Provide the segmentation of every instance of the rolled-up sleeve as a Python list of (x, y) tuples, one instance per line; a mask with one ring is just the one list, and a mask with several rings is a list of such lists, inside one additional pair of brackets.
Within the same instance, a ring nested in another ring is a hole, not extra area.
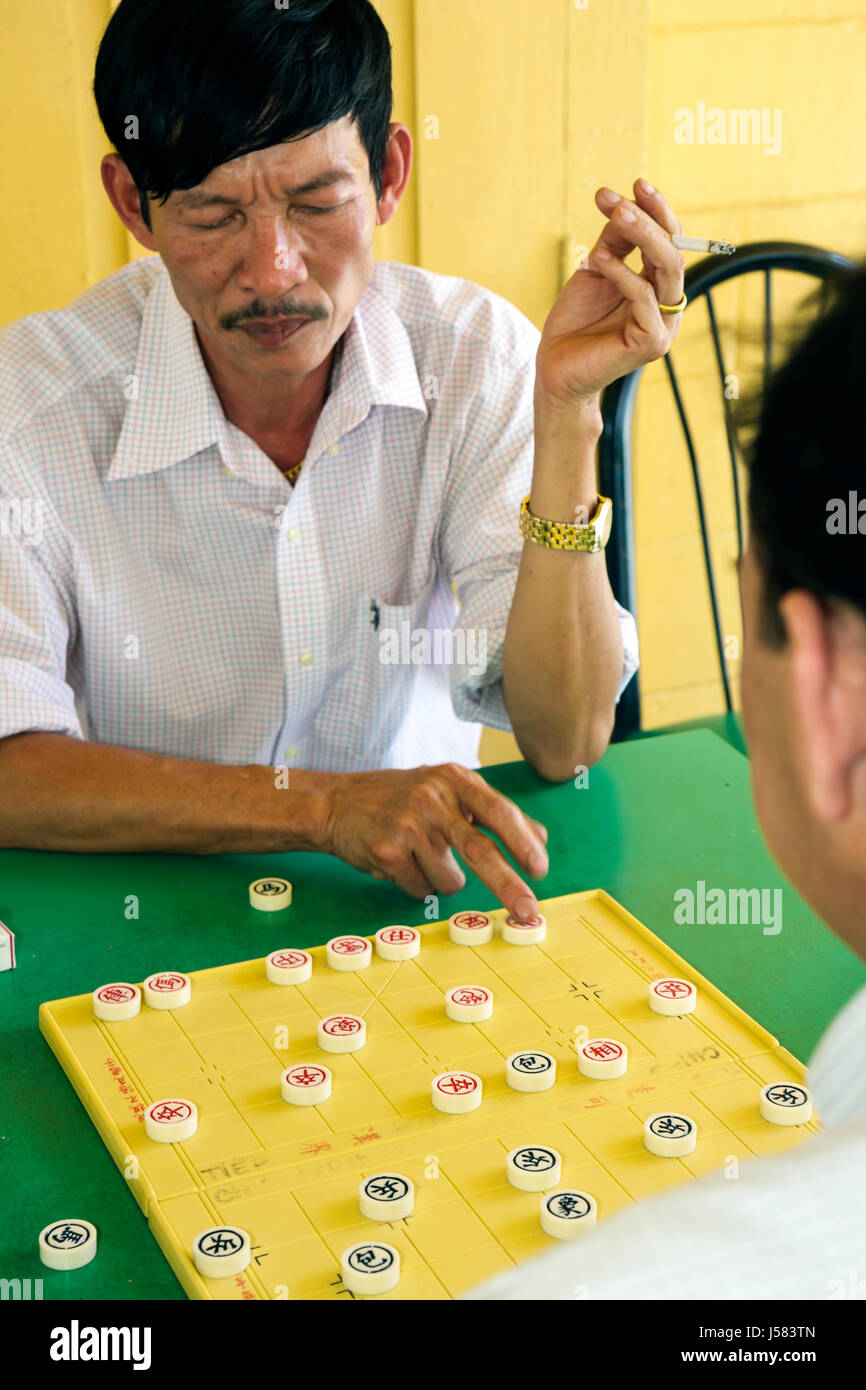
[[(450, 672), (452, 705), (458, 718), (512, 732), (501, 685), (505, 632), (516, 585), (523, 543), (518, 524), (520, 504), (531, 488), (534, 446), (534, 357), (517, 367), (500, 364), (493, 390), (475, 396), (465, 435), (452, 463), (439, 537), (439, 563), (456, 590), (460, 604), (453, 645), (454, 658)], [(637, 629), (633, 616), (617, 603), (624, 656), (617, 701), (639, 665)]]
[(49, 731), (84, 737), (76, 710), (74, 691), (67, 682), (67, 658), (73, 636), (74, 617), (56, 568), (52, 545), (47, 538), (48, 518), (46, 504), (29, 487), (12, 484), (0, 474), (0, 739), (22, 732)]

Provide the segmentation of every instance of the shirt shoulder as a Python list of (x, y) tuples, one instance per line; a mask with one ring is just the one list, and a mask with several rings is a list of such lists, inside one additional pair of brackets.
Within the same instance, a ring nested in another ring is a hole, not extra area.
[(0, 442), (6, 442), (69, 397), (84, 393), (108, 376), (121, 399), (124, 373), (134, 369), (142, 318), (148, 297), (166, 272), (158, 256), (132, 262), (89, 288), (62, 309), (31, 314), (0, 329)]
[(461, 354), (485, 364), (492, 354), (503, 363), (523, 371), (529, 361), (534, 363), (541, 332), (523, 312), (503, 297), (471, 281), (441, 274), (399, 262), (378, 262), (370, 286), (382, 296), (403, 322), (417, 352), (420, 347), (427, 351), (438, 342), (445, 351)]

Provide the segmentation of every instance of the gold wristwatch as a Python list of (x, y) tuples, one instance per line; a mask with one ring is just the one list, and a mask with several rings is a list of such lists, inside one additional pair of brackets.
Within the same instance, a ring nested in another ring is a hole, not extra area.
[(597, 552), (605, 548), (610, 536), (612, 524), (612, 500), (599, 495), (596, 512), (586, 525), (579, 525), (547, 520), (535, 516), (529, 509), (529, 494), (522, 502), (520, 516), (520, 532), (525, 539), (546, 548), (574, 551)]

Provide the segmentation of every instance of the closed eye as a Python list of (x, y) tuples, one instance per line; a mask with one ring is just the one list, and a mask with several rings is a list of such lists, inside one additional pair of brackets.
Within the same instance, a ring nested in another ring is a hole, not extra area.
[[(315, 215), (324, 215), (337, 210), (345, 205), (343, 202), (338, 204), (321, 206), (317, 205), (301, 205), (296, 209), (300, 212), (311, 213)], [(226, 226), (236, 214), (232, 213), (226, 217), (215, 222), (198, 224), (193, 224), (199, 229), (215, 229)]]

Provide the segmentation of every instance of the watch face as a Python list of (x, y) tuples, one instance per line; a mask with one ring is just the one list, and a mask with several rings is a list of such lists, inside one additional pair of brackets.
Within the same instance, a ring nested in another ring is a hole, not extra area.
[(601, 509), (601, 514), (598, 519), (597, 526), (598, 542), (601, 548), (607, 545), (612, 530), (613, 510), (612, 504), (609, 499), (605, 499), (602, 504)]

